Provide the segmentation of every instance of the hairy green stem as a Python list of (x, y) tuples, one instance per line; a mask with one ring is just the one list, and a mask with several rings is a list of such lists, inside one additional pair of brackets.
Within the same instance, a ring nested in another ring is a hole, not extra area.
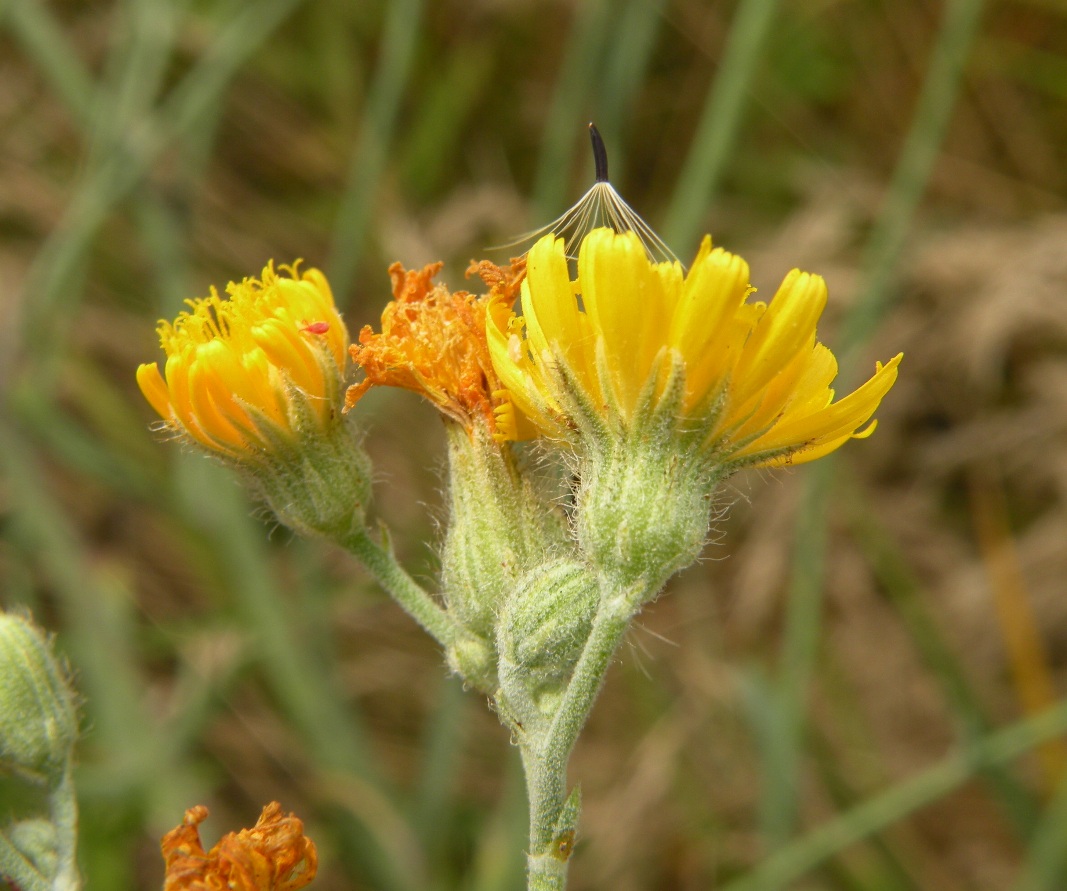
[(388, 594), (446, 649), (453, 645), (465, 633), (455, 621), (403, 568), (396, 559), (391, 549), (380, 544), (372, 538), (366, 528), (360, 527), (354, 529), (341, 544), (362, 562)]
[[(77, 802), (69, 760), (62, 777), (48, 792), (49, 811), (47, 821), (53, 831), (54, 857), (38, 858), (28, 850), (22, 850), (15, 844), (4, 830), (0, 828), (0, 885), (6, 887), (5, 880), (22, 891), (80, 891), (82, 886), (76, 860), (77, 830)], [(40, 871), (47, 866), (47, 876)]]
[(76, 855), (78, 820), (77, 798), (72, 775), (72, 767), (69, 760), (62, 781), (50, 792), (49, 801), (52, 822), (56, 829), (57, 845), (57, 857), (56, 872), (53, 882), (53, 891), (80, 891), (81, 881), (77, 866)]
[(529, 728), (520, 745), (528, 790), (530, 817), (530, 837), (527, 863), (529, 891), (563, 891), (578, 820), (578, 796), (567, 797), (567, 769), (571, 753), (601, 688), (610, 662), (629, 625), (631, 619), (647, 593), (645, 585), (634, 588), (612, 588), (602, 598), (582, 653), (551, 722), (543, 728)]

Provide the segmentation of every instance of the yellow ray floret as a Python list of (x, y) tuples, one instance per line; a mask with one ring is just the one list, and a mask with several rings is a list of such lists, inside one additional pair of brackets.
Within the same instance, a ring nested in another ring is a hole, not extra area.
[(272, 263), (263, 269), (261, 279), (249, 278), (227, 285), (228, 300), (212, 288), (209, 297), (185, 301), (189, 307), (172, 322), (161, 320), (157, 329), (166, 360), (162, 373), (157, 363), (142, 364), (137, 370), (137, 381), (146, 399), (167, 423), (208, 448), (237, 459), (270, 447), (263, 425), (271, 425), (275, 434), (293, 435), (295, 397), (325, 426), (336, 417), (348, 337), (324, 275), (315, 268), (299, 272), (298, 263), (275, 270)]
[(562, 240), (550, 235), (538, 240), (527, 256), (527, 274), (521, 289), (521, 316), (516, 316), (504, 296), (489, 306), (487, 334), (493, 366), (515, 405), (545, 436), (563, 436), (576, 424), (565, 412), (557, 368), (564, 364), (569, 377), (618, 429), (629, 428), (651, 382), (662, 391), (668, 367), (680, 363), (686, 378), (679, 424), (702, 432), (702, 447), (730, 463), (764, 465), (807, 462), (834, 450), (850, 438), (868, 435), (874, 427), (863, 429), (896, 379), (900, 355), (878, 366), (873, 377), (853, 393), (836, 402), (830, 385), (837, 374), (836, 358), (816, 338), (816, 325), (827, 301), (824, 279), (795, 269), (786, 277), (770, 304), (750, 301), (749, 268), (743, 259), (713, 246), (706, 237), (687, 274), (679, 262), (651, 262), (637, 234), (601, 228), (587, 234), (580, 245), (576, 280), (572, 280)]

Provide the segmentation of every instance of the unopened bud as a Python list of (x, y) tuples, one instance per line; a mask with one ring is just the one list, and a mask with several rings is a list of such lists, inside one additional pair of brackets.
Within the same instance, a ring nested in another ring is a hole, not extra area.
[(597, 578), (584, 563), (570, 559), (560, 559), (527, 574), (507, 601), (498, 621), (498, 637), (502, 658), (519, 670), (515, 673), (524, 677), (528, 692), (549, 710), (571, 674), (589, 635), (599, 596)]
[(0, 613), (0, 773), (8, 771), (33, 780), (43, 780), (51, 785), (59, 782), (67, 770), (78, 728), (74, 696), (46, 637), (27, 620), (15, 615)]
[(489, 639), (504, 598), (513, 590), (525, 572), (538, 565), (566, 539), (565, 520), (538, 496), (528, 480), (519, 474), (509, 453), (479, 424), (470, 434), (458, 424), (449, 424), (450, 521), (442, 556), (442, 587), (450, 611), (468, 630)]
[(449, 666), (453, 672), (484, 693), (491, 695), (495, 692), (497, 683), (496, 655), (490, 643), (481, 637), (470, 634), (460, 638), (449, 648), (446, 654)]

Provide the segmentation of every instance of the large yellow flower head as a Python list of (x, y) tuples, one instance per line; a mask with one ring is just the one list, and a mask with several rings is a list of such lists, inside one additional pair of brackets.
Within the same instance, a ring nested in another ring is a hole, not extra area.
[(518, 318), (503, 299), (491, 304), (487, 334), (494, 367), (516, 406), (542, 434), (561, 439), (588, 424), (589, 416), (621, 437), (642, 419), (636, 416), (668, 401), (680, 434), (719, 467), (762, 466), (810, 461), (874, 430), (868, 422), (895, 380), (901, 355), (878, 367), (873, 377), (851, 394), (835, 402), (831, 386), (838, 365), (831, 351), (816, 340), (816, 325), (827, 300), (823, 278), (795, 270), (786, 277), (770, 304), (750, 301), (749, 269), (744, 260), (704, 241), (688, 272), (677, 262), (653, 262), (636, 232), (597, 228), (582, 238), (573, 280), (563, 240), (550, 234), (540, 239), (529, 252)]
[(137, 369), (137, 381), (146, 399), (172, 429), (184, 433), (208, 449), (239, 461), (250, 461), (277, 448), (279, 441), (293, 440), (338, 422), (348, 337), (324, 275), (315, 268), (301, 272), (297, 265), (280, 267), (280, 274), (268, 263), (260, 279), (250, 278), (227, 285), (228, 300), (212, 288), (209, 297), (186, 301), (189, 306), (174, 322), (160, 321), (157, 331), (167, 360), (162, 374), (157, 363), (143, 364)]

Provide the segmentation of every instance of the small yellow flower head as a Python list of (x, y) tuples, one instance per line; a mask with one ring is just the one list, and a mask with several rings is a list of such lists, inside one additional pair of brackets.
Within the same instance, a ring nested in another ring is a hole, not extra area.
[(162, 320), (157, 330), (167, 359), (163, 373), (156, 363), (140, 365), (136, 376), (143, 395), (169, 426), (216, 453), (238, 461), (253, 461), (278, 447), (276, 442), (309, 434), (308, 426), (325, 429), (337, 422), (348, 337), (324, 275), (314, 268), (300, 273), (297, 264), (281, 267), (279, 275), (269, 263), (260, 279), (250, 278), (227, 286), (228, 299), (221, 297), (213, 287), (209, 297), (186, 301), (190, 307), (173, 322)]
[(319, 533), (338, 541), (363, 520), (364, 508), (370, 497), (370, 464), (341, 413), (348, 336), (325, 278), (316, 268), (301, 272), (297, 265), (280, 267), (279, 275), (269, 263), (259, 279), (251, 278), (227, 285), (228, 300), (212, 289), (209, 297), (187, 301), (189, 308), (173, 322), (161, 321), (157, 330), (167, 359), (162, 374), (156, 363), (140, 365), (136, 378), (144, 396), (164, 420), (167, 428), (185, 436), (244, 470), (283, 523), (305, 533)]
[(579, 249), (576, 280), (572, 280), (562, 240), (548, 234), (531, 248), (521, 292), (522, 317), (516, 317), (504, 298), (490, 305), (488, 337), (494, 367), (518, 407), (541, 433), (559, 439), (584, 423), (580, 412), (572, 411), (576, 395), (608, 428), (624, 436), (640, 418), (634, 416), (669, 398), (681, 432), (719, 466), (793, 464), (812, 460), (835, 450), (850, 438), (868, 436), (874, 425), (862, 430), (895, 380), (901, 355), (878, 367), (873, 377), (853, 393), (835, 402), (831, 385), (838, 367), (832, 352), (816, 340), (816, 325), (827, 300), (823, 278), (793, 270), (770, 303), (750, 302), (749, 268), (744, 260), (704, 241), (687, 274), (678, 262), (652, 262), (636, 232), (598, 228), (585, 235)]
[(166, 865), (164, 891), (296, 891), (311, 883), (317, 873), (317, 853), (314, 843), (303, 834), (303, 824), (295, 815), (283, 816), (279, 803), (273, 802), (264, 808), (255, 828), (225, 834), (210, 851), (205, 851), (200, 840), (198, 827), (208, 816), (208, 809), (201, 804), (186, 811), (183, 823), (162, 838), (161, 849)]
[(390, 268), (394, 298), (382, 313), (380, 335), (365, 325), (351, 351), (352, 359), (367, 375), (363, 381), (347, 390), (345, 410), (351, 409), (372, 386), (391, 386), (411, 390), (427, 398), (441, 413), (471, 432), (477, 422), (496, 432), (501, 387), (491, 361), (485, 335), (487, 298), (460, 291), (454, 293), (432, 280), (443, 264), (435, 263), (418, 270), (406, 270), (396, 262)]

